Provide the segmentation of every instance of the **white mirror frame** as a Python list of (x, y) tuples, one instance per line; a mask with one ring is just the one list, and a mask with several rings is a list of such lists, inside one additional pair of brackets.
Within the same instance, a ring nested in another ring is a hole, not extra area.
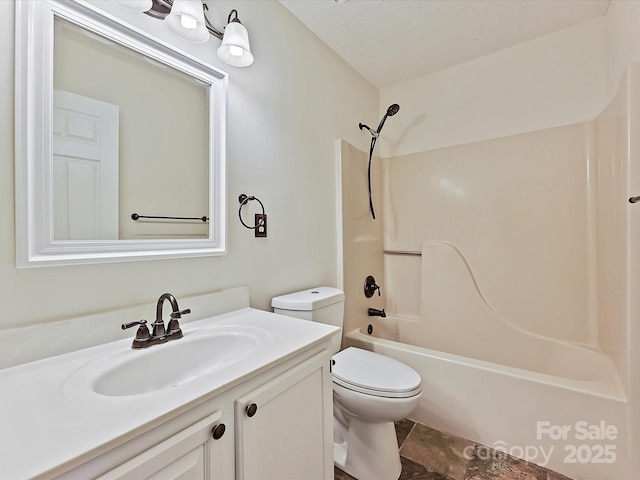
[[(228, 82), (227, 74), (133, 27), (84, 1), (22, 0), (16, 3), (15, 163), (16, 211), (16, 260), (18, 268), (25, 267), (114, 262), (136, 260), (221, 255), (226, 254), (225, 155), (227, 86)], [(209, 187), (209, 234), (207, 239), (179, 239), (54, 241), (53, 234), (52, 193), (52, 141), (54, 17), (63, 19), (181, 71), (209, 86)]]

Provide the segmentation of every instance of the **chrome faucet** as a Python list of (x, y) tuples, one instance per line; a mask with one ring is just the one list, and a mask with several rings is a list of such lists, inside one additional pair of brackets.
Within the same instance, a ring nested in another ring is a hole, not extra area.
[[(132, 349), (137, 349), (146, 348), (156, 344), (165, 343), (170, 340), (178, 339), (184, 337), (180, 327), (179, 320), (183, 315), (191, 313), (191, 309), (180, 310), (177, 301), (173, 295), (169, 293), (165, 293), (158, 299), (156, 311), (156, 318), (152, 325), (152, 331), (150, 333), (145, 319), (139, 321), (121, 324), (121, 328), (124, 330), (135, 326), (139, 326), (136, 336), (132, 344)], [(163, 308), (165, 299), (170, 302), (172, 309), (169, 321), (166, 328), (162, 317), (163, 313)]]

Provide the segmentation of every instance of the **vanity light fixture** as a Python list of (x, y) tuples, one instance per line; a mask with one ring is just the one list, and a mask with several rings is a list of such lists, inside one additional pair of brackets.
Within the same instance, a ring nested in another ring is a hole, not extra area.
[(209, 8), (200, 0), (115, 0), (116, 2), (128, 7), (133, 8), (157, 19), (164, 20), (167, 24), (177, 35), (186, 40), (196, 43), (207, 42), (210, 34), (222, 40), (222, 44), (217, 51), (219, 58), (227, 64), (238, 67), (250, 66), (254, 59), (250, 49), (247, 29), (239, 22), (237, 10), (233, 9), (229, 14), (226, 27), (221, 31), (215, 28), (206, 17), (205, 12)]
[(164, 21), (177, 35), (186, 40), (191, 42), (198, 43), (206, 42), (209, 38), (209, 33), (205, 25), (205, 21), (203, 5), (200, 0), (173, 0), (173, 4), (170, 12), (166, 17)]

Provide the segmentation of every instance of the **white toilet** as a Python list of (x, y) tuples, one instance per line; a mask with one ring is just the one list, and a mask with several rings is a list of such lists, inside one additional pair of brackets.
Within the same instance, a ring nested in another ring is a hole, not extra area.
[[(422, 390), (420, 375), (406, 365), (396, 360), (376, 353), (353, 347), (340, 351), (340, 336), (335, 336), (333, 347), (334, 352), (332, 370), (334, 398), (334, 463), (341, 469), (359, 480), (397, 480), (401, 472), (401, 467), (394, 422), (407, 416), (416, 408)], [(272, 305), (275, 313), (337, 326), (342, 329), (344, 310), (344, 292), (330, 287), (319, 287), (273, 298)]]

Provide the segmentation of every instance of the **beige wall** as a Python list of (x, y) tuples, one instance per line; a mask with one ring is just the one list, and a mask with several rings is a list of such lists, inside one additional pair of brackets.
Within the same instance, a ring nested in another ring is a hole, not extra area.
[(382, 137), (380, 154), (383, 158), (392, 157), (549, 128), (593, 119), (606, 106), (605, 19), (599, 18), (565, 30), (405, 83), (382, 89), (380, 93), (380, 113), (384, 112), (391, 103), (398, 103), (401, 108), (400, 113), (387, 122)]
[[(380, 158), (374, 155), (371, 168), (373, 201), (377, 220), (372, 219), (369, 208), (367, 171), (369, 154), (342, 140), (338, 145), (340, 183), (342, 196), (338, 216), (343, 228), (342, 235), (343, 276), (341, 287), (345, 292), (345, 313), (344, 332), (366, 325), (368, 308), (382, 309), (386, 306), (388, 285), (385, 279), (382, 257), (383, 223), (381, 219), (383, 209), (382, 200), (382, 163)], [(364, 293), (365, 280), (369, 275), (373, 276), (380, 287), (380, 295), (376, 294), (368, 299)]]
[[(173, 292), (178, 298), (229, 286), (249, 285), (252, 306), (268, 309), (272, 296), (293, 290), (323, 284), (336, 285), (336, 212), (335, 138), (344, 138), (364, 150), (369, 145), (356, 125), (364, 119), (377, 117), (379, 93), (276, 1), (210, 1), (210, 15), (215, 25), (222, 26), (231, 8), (236, 8), (249, 32), (256, 63), (245, 69), (235, 69), (222, 63), (216, 56), (217, 39), (198, 45), (182, 41), (167, 30), (164, 24), (111, 2), (98, 4), (144, 29), (229, 73), (227, 166), (228, 186), (228, 252), (227, 256), (98, 265), (15, 269), (13, 148), (14, 2), (0, 2), (0, 94), (3, 99), (0, 110), (0, 289), (3, 306), (0, 329), (40, 323), (152, 301), (165, 291)], [(257, 195), (265, 205), (269, 221), (269, 238), (257, 239), (238, 222), (238, 195), (242, 193)]]
[(612, 98), (618, 91), (619, 84), (628, 66), (632, 63), (640, 60), (640, 30), (638, 26), (640, 22), (640, 2), (633, 0), (612, 0), (606, 15), (606, 51), (607, 73), (607, 97)]

